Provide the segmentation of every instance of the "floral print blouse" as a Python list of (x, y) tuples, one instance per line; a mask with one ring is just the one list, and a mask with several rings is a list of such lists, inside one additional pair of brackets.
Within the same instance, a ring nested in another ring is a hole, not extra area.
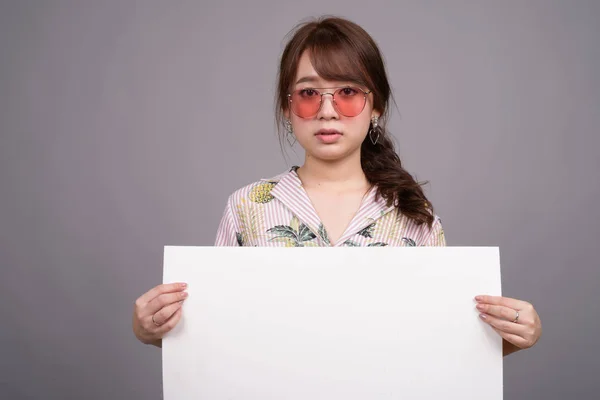
[[(239, 189), (229, 196), (218, 230), (215, 242), (215, 246), (243, 246), (316, 247), (332, 246), (326, 231), (317, 214), (296, 172), (298, 166), (271, 179), (264, 179)], [(446, 246), (445, 238), (440, 218), (436, 215), (431, 229), (425, 224), (418, 225), (404, 215), (397, 216), (394, 206), (387, 206), (384, 198), (375, 199), (376, 190), (374, 186), (364, 198), (359, 209), (342, 235), (334, 246), (369, 246)]]

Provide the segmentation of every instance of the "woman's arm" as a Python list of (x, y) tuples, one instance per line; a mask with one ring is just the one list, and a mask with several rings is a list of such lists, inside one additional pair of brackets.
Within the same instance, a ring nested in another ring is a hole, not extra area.
[(502, 340), (503, 350), (503, 356), (506, 356), (521, 350), (520, 348), (509, 342), (505, 339)]
[(232, 210), (231, 201), (231, 196), (228, 200), (219, 225), (216, 236), (215, 242), (215, 246), (238, 246), (242, 245), (237, 233), (236, 234), (235, 222)]

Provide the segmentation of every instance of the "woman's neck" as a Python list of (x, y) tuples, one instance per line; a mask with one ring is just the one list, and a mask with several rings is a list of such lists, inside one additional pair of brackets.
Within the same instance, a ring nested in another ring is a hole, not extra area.
[(320, 160), (307, 155), (303, 166), (299, 168), (297, 172), (305, 188), (321, 188), (325, 187), (334, 191), (349, 191), (366, 189), (370, 186), (361, 166), (360, 159), (360, 153), (357, 151), (357, 157), (347, 157), (341, 160), (331, 161)]

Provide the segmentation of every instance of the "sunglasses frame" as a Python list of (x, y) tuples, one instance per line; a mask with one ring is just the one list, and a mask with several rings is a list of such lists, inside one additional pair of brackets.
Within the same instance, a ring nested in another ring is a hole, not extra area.
[[(317, 115), (322, 107), (323, 101), (323, 96), (328, 94), (332, 96), (333, 105), (336, 111), (342, 115), (346, 117), (351, 118), (360, 115), (364, 109), (366, 105), (367, 99), (367, 95), (371, 93), (373, 90), (366, 91), (358, 86), (351, 86), (347, 85), (347, 86), (332, 87), (326, 88), (307, 87), (305, 88), (297, 89), (287, 94), (290, 109), (294, 114), (300, 118), (306, 119), (311, 118)], [(357, 89), (363, 93), (364, 103), (362, 108), (358, 114), (352, 116), (348, 116), (344, 114), (338, 109), (337, 104), (335, 100), (335, 93), (342, 89), (347, 89), (345, 88)], [(305, 117), (300, 116), (294, 112), (292, 104), (292, 95), (297, 92), (304, 90), (310, 90), (308, 89), (317, 91), (320, 95), (320, 99), (319, 106), (317, 110), (313, 115)], [(334, 93), (326, 92), (320, 93), (319, 90), (331, 90), (334, 89)]]

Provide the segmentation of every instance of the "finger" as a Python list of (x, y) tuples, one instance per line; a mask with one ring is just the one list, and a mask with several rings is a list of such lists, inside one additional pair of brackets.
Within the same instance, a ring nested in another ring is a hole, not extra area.
[(505, 332), (500, 330), (493, 327), (492, 327), (501, 337), (519, 348), (526, 348), (527, 346), (527, 340), (517, 335)]
[(154, 328), (151, 330), (156, 330), (155, 328), (162, 326), (165, 322), (169, 320), (176, 311), (181, 308), (183, 300), (169, 305), (161, 309), (155, 313), (150, 315), (149, 317), (145, 317), (149, 320), (148, 326)]
[(166, 321), (161, 327), (156, 330), (156, 334), (160, 336), (161, 337), (166, 333), (172, 330), (177, 324), (181, 318), (183, 309), (181, 307), (176, 310), (176, 311), (169, 320)]
[(179, 292), (162, 294), (156, 297), (147, 304), (141, 311), (141, 316), (143, 317), (157, 313), (160, 310), (164, 308), (187, 298), (188, 294), (189, 293), (182, 291)]
[(515, 309), (516, 310), (521, 310), (527, 307), (529, 303), (519, 300), (511, 298), (498, 296), (479, 295), (475, 297), (475, 300), (480, 303), (495, 305), (499, 305)]
[(509, 321), (513, 322), (517, 316), (517, 311), (511, 308), (503, 306), (492, 305), (481, 303), (475, 307), (481, 312), (499, 318)]
[(188, 287), (186, 283), (170, 283), (168, 284), (161, 284), (156, 286), (145, 293), (136, 300), (136, 306), (141, 307), (148, 303), (153, 299), (161, 294), (184, 290)]
[(521, 325), (501, 319), (495, 317), (488, 314), (483, 313), (480, 314), (480, 318), (494, 328), (507, 333), (514, 334), (520, 336), (524, 338), (528, 333), (528, 329)]

